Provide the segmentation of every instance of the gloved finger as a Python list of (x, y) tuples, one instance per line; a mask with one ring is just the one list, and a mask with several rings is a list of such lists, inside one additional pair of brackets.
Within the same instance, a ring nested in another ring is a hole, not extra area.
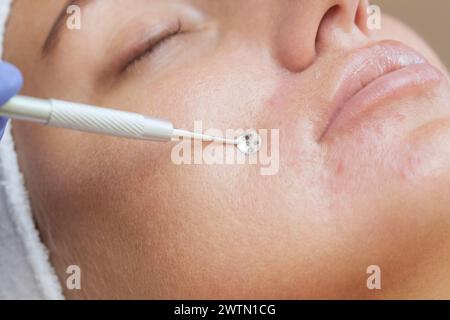
[(6, 62), (0, 61), (0, 108), (4, 104), (11, 98), (19, 92), (23, 84), (23, 79), (20, 71), (14, 66)]
[(6, 117), (0, 117), (0, 141), (3, 136), (6, 125), (6, 124), (8, 120)]

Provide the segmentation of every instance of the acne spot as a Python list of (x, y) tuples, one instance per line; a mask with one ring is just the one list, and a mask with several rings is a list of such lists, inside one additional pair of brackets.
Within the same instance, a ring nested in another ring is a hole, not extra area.
[(343, 161), (340, 161), (337, 166), (336, 169), (337, 176), (338, 175), (342, 175), (344, 173), (345, 169), (345, 167)]
[(418, 155), (417, 154), (413, 154), (408, 156), (407, 157), (400, 169), (400, 175), (403, 180), (407, 180), (412, 177), (413, 177), (417, 174), (423, 163), (423, 159)]
[(401, 123), (405, 122), (406, 118), (406, 116), (405, 115), (400, 113), (396, 113), (394, 116), (394, 118), (397, 122)]

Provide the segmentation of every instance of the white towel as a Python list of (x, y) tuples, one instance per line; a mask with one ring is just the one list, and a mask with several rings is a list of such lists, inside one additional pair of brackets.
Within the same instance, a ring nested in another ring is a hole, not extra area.
[[(20, 170), (11, 132), (11, 127), (9, 123), (0, 144), (0, 299), (64, 299), (59, 281), (48, 259), (48, 251), (40, 240), (39, 234), (34, 224), (29, 199)], [(3, 43), (6, 24), (9, 14), (12, 0), (0, 0), (0, 59), (3, 55)]]

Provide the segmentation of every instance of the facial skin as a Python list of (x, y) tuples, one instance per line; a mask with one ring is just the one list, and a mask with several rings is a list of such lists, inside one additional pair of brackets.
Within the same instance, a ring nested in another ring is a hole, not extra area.
[[(22, 94), (81, 102), (138, 112), (173, 120), (176, 126), (191, 129), (195, 120), (203, 120), (204, 128), (280, 128), (280, 171), (274, 176), (260, 176), (258, 166), (175, 166), (170, 159), (172, 145), (126, 140), (14, 122), (14, 137), (39, 230), (51, 254), (51, 260), (64, 285), (69, 264), (82, 267), (82, 291), (64, 291), (71, 298), (450, 298), (450, 196), (450, 91), (444, 76), (425, 88), (419, 87), (384, 99), (358, 119), (350, 122), (318, 139), (329, 121), (330, 103), (349, 53), (383, 39), (400, 39), (421, 52), (436, 67), (444, 69), (430, 49), (413, 32), (384, 16), (381, 33), (366, 30), (366, 1), (347, 0), (147, 1), (98, 1), (82, 10), (82, 30), (64, 31), (56, 48), (44, 59), (40, 50), (53, 22), (64, 4), (60, 1), (16, 0), (7, 32), (5, 59), (18, 65), (24, 73), (25, 85)], [(151, 56), (145, 57), (122, 73), (118, 56), (140, 42), (139, 34), (180, 19), (183, 32), (161, 45)], [(366, 268), (378, 264), (382, 271), (382, 290), (368, 290)]]

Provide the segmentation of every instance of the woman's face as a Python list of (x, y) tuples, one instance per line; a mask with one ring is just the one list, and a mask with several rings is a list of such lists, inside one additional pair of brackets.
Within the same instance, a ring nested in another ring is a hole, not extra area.
[[(22, 94), (113, 107), (172, 120), (177, 127), (193, 129), (194, 120), (203, 120), (203, 128), (234, 129), (244, 128), (279, 129), (279, 172), (263, 177), (258, 165), (175, 165), (171, 159), (172, 143), (140, 142), (14, 122), (14, 134), (35, 217), (60, 279), (65, 284), (67, 266), (77, 264), (82, 269), (82, 291), (65, 291), (69, 297), (102, 298), (271, 298), (408, 297), (414, 294), (449, 294), (448, 274), (444, 273), (450, 262), (450, 196), (450, 94), (445, 76), (423, 63), (423, 58), (396, 42), (376, 42), (385, 37), (404, 39), (436, 64), (435, 58), (417, 37), (386, 17), (379, 33), (367, 30), (367, 1), (350, 0), (265, 0), (195, 0), (187, 1), (147, 0), (81, 1), (81, 30), (67, 30), (64, 21), (50, 33), (56, 17), (68, 6), (61, 1), (15, 1), (6, 39), (6, 59), (17, 64), (24, 71), (25, 85)], [(380, 265), (383, 277), (383, 290), (374, 292), (366, 288), (367, 266)], [(150, 51), (151, 43), (165, 38)]]

